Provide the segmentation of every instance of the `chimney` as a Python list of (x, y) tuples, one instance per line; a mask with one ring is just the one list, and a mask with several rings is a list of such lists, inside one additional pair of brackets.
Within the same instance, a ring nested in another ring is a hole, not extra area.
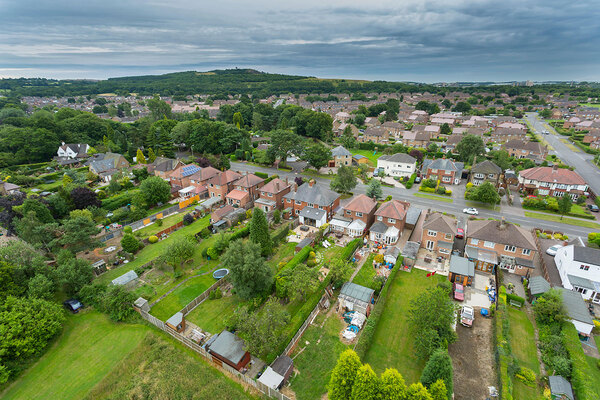
[(557, 165), (555, 163), (552, 168), (552, 172), (556, 172), (558, 169)]
[(275, 190), (277, 194), (279, 191), (280, 186), (279, 181), (276, 181), (275, 184)]

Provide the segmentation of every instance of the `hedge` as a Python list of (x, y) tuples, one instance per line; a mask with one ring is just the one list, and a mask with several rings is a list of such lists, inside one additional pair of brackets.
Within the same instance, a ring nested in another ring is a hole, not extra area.
[(360, 244), (362, 240), (360, 238), (356, 238), (348, 243), (343, 250), (340, 255), (341, 260), (348, 260), (354, 253)]
[(500, 385), (501, 399), (512, 400), (513, 383), (509, 371), (509, 366), (512, 360), (512, 354), (510, 344), (510, 338), (508, 337), (509, 323), (508, 316), (506, 312), (506, 296), (502, 292), (505, 286), (501, 286), (500, 290), (501, 294), (498, 299), (498, 306), (496, 312), (496, 316), (493, 320), (495, 331), (494, 339), (496, 349), (495, 353), (496, 361), (499, 366), (497, 370)]
[(276, 233), (271, 236), (272, 241), (274, 244), (278, 243), (284, 239), (288, 234), (290, 229), (289, 226), (291, 224), (288, 224), (282, 228)]
[(134, 193), (130, 191), (121, 193), (103, 200), (102, 201), (102, 208), (103, 208), (109, 211), (113, 211), (117, 209), (125, 206), (131, 203), (133, 199)]
[(588, 364), (575, 326), (569, 322), (565, 322), (562, 329), (563, 338), (570, 357), (572, 362), (571, 383), (576, 397), (580, 399), (591, 399), (598, 398), (598, 394), (593, 387), (593, 383), (590, 378), (594, 375)]
[(313, 249), (311, 246), (306, 246), (301, 250), (283, 267), (281, 269), (278, 274), (279, 275), (283, 272), (287, 270), (290, 270), (294, 268), (299, 264), (303, 262), (308, 258), (309, 254)]
[(255, 172), (254, 171), (254, 175), (255, 175), (261, 178), (266, 179), (268, 178), (268, 174), (263, 172), (257, 172), (259, 171)]
[(240, 238), (244, 238), (248, 236), (250, 233), (250, 226), (248, 223), (248, 225), (244, 227), (239, 229), (231, 234), (230, 239), (232, 241)]
[(509, 305), (511, 301), (519, 303), (521, 306), (525, 303), (525, 299), (524, 298), (514, 294), (511, 294), (507, 293), (506, 296), (506, 300)]
[(274, 179), (278, 178), (280, 177), (276, 174), (274, 174), (265, 179), (264, 185), (265, 184), (266, 184), (273, 180)]
[(405, 185), (406, 189), (411, 189), (414, 184), (415, 180), (417, 176), (416, 172), (415, 174), (414, 172), (410, 177), (408, 181), (407, 181)]

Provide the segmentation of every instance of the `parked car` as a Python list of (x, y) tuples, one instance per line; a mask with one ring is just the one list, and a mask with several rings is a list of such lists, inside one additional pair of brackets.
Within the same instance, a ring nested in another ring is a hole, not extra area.
[(67, 310), (68, 310), (75, 314), (79, 312), (79, 310), (83, 308), (82, 304), (79, 300), (75, 299), (68, 299), (70, 300), (66, 300), (63, 304)]
[(547, 255), (555, 256), (557, 252), (560, 248), (565, 247), (561, 245), (554, 245), (550, 247), (546, 250)]
[(463, 209), (463, 213), (465, 213), (471, 215), (478, 215), (478, 210), (475, 208), (474, 208), (470, 207), (472, 208), (467, 208)]
[(472, 327), (474, 319), (474, 315), (475, 316), (473, 307), (464, 305), (466, 306), (462, 307), (460, 315), (460, 322), (463, 326), (468, 327)]
[(417, 176), (417, 178), (416, 176), (414, 182), (418, 184), (419, 183), (421, 182), (421, 177)]
[(600, 210), (600, 209), (597, 205), (593, 204), (588, 204), (587, 207), (591, 212), (599, 212)]
[(463, 239), (464, 237), (464, 229), (460, 228), (457, 228), (457, 231), (456, 238)]
[(455, 300), (460, 301), (464, 301), (464, 289), (463, 285), (455, 282), (453, 285), (453, 296)]

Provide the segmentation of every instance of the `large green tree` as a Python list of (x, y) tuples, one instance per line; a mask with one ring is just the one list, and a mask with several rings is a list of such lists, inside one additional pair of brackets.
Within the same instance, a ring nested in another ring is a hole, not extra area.
[(92, 248), (98, 247), (100, 243), (95, 237), (99, 232), (99, 230), (93, 221), (88, 218), (80, 215), (79, 217), (67, 219), (61, 227), (57, 231), (57, 236), (49, 245), (54, 247), (59, 246), (75, 253)]
[(490, 182), (485, 182), (480, 185), (474, 189), (472, 199), (478, 201), (489, 204), (498, 204), (500, 201), (500, 197), (494, 185)]
[(383, 372), (381, 376), (380, 393), (382, 399), (391, 400), (405, 400), (406, 398), (407, 388), (404, 379), (400, 373), (395, 369), (388, 368)]
[(164, 260), (174, 268), (183, 267), (183, 264), (193, 256), (195, 248), (195, 245), (193, 237), (186, 236), (183, 237), (172, 239), (172, 241), (166, 249), (162, 256)]
[(456, 151), (459, 155), (460, 159), (465, 162), (473, 162), (474, 158), (485, 153), (485, 146), (481, 137), (470, 135), (464, 135), (460, 142), (456, 145)]
[(322, 144), (318, 142), (308, 145), (305, 149), (302, 158), (307, 161), (309, 165), (316, 169), (318, 171), (320, 168), (325, 167), (332, 158), (332, 154), (330, 149)]
[(150, 177), (142, 181), (140, 185), (140, 192), (145, 202), (150, 206), (152, 206), (158, 203), (164, 203), (168, 202), (171, 196), (171, 188), (169, 184), (160, 177), (154, 176), (156, 177)]
[(338, 192), (344, 193), (348, 193), (357, 186), (357, 180), (353, 172), (351, 167), (347, 166), (339, 166), (337, 174), (330, 184), (330, 188)]
[(559, 198), (558, 203), (558, 211), (561, 216), (561, 219), (567, 214), (570, 212), (573, 204), (572, 200), (569, 194), (565, 193), (562, 197)]
[(328, 396), (329, 400), (346, 400), (351, 399), (352, 390), (356, 376), (361, 365), (360, 357), (354, 351), (349, 349), (342, 352), (332, 372), (328, 387)]
[(239, 297), (243, 299), (249, 299), (270, 289), (273, 282), (273, 273), (261, 255), (261, 249), (259, 245), (250, 241), (245, 243), (241, 240), (236, 240), (231, 243), (226, 251), (221, 258), (221, 263), (229, 268), (230, 272), (230, 279)]
[(302, 150), (302, 140), (300, 136), (288, 130), (279, 129), (272, 132), (270, 141), (271, 145), (267, 151), (267, 154), (272, 158), (280, 158), (284, 163), (289, 154), (301, 154)]
[(379, 400), (379, 389), (380, 383), (378, 377), (369, 364), (365, 364), (360, 367), (355, 377), (350, 399), (353, 400)]
[(260, 245), (262, 255), (269, 255), (272, 251), (273, 245), (269, 231), (268, 221), (267, 220), (264, 212), (259, 208), (255, 208), (252, 214), (252, 218), (250, 224), (250, 239), (251, 241)]
[(446, 349), (442, 348), (437, 348), (432, 354), (427, 362), (421, 375), (420, 382), (424, 385), (429, 388), (438, 380), (443, 380), (448, 393), (448, 399), (451, 399), (451, 395), (453, 391), (453, 370), (452, 361)]
[(367, 186), (366, 195), (371, 198), (376, 198), (374, 199), (380, 200), (383, 196), (383, 192), (381, 186), (381, 182), (376, 179), (372, 179)]
[(66, 293), (70, 296), (76, 295), (80, 289), (91, 282), (93, 278), (93, 271), (91, 265), (88, 261), (81, 259), (71, 258), (58, 266), (56, 273), (60, 283), (63, 285)]
[(288, 294), (291, 294), (292, 300), (305, 300), (306, 296), (314, 292), (319, 287), (319, 277), (320, 271), (316, 268), (311, 268), (304, 264), (299, 264), (293, 269), (290, 283), (288, 287)]

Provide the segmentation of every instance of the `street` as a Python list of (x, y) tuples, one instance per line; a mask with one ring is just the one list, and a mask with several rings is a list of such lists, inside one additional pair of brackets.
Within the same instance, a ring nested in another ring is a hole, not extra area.
[[(479, 208), (479, 218), (492, 218), (499, 219), (504, 217), (507, 221), (515, 223), (526, 228), (539, 228), (549, 230), (555, 230), (566, 234), (571, 237), (580, 236), (586, 238), (588, 233), (597, 231), (593, 229), (537, 219), (523, 216), (522, 210), (515, 207), (505, 207), (505, 210), (497, 206), (497, 211)], [(407, 190), (403, 188), (382, 186), (382, 189), (384, 197), (391, 195), (394, 199), (406, 201), (419, 208), (426, 210), (445, 212), (456, 215), (460, 220), (467, 221), (466, 215), (461, 218), (463, 209), (469, 206), (463, 198), (453, 198), (454, 202), (450, 203), (442, 202), (414, 196)], [(300, 174), (293, 172), (289, 172), (237, 162), (231, 162), (231, 169), (238, 171), (256, 172), (257, 171), (271, 174), (276, 173), (279, 177), (283, 179), (287, 178), (291, 181)], [(368, 186), (359, 182), (353, 191), (354, 194), (365, 194)], [(329, 188), (331, 180), (324, 178), (317, 178), (307, 176), (307, 178), (312, 178), (318, 184)]]

